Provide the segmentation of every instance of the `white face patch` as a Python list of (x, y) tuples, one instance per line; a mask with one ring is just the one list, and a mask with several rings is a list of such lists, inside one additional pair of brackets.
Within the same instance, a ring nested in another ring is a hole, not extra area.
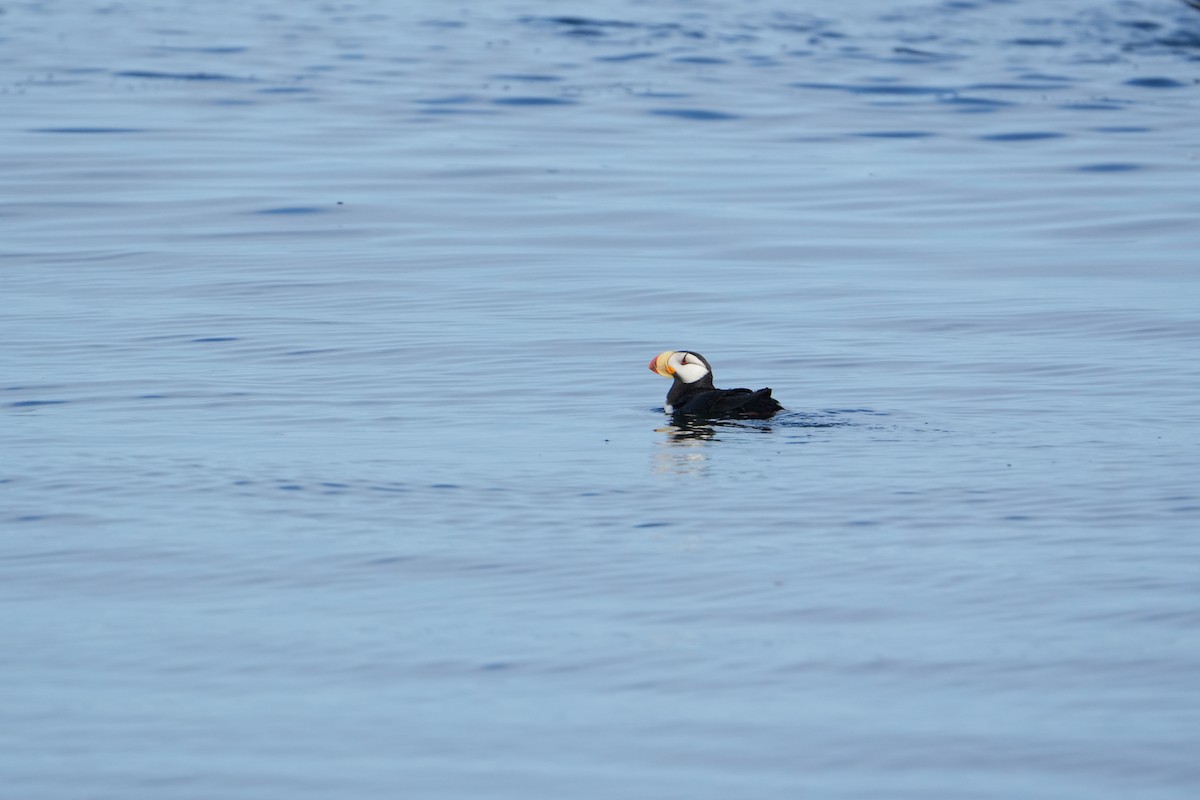
[(693, 383), (701, 379), (710, 372), (703, 362), (692, 353), (684, 352), (677, 352), (670, 357), (669, 363), (675, 370), (676, 376), (685, 384)]

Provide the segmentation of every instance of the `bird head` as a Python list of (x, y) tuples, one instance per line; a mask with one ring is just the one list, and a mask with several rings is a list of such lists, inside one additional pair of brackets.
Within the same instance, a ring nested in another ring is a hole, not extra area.
[(686, 384), (694, 383), (711, 374), (711, 367), (704, 357), (696, 353), (688, 351), (665, 351), (650, 361), (649, 366), (650, 370), (664, 377), (669, 377)]

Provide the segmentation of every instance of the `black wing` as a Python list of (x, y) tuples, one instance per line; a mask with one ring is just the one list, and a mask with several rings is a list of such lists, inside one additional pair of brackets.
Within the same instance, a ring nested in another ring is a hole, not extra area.
[(683, 406), (675, 409), (676, 413), (715, 417), (764, 417), (769, 416), (782, 409), (781, 405), (771, 397), (771, 388), (765, 388), (755, 391), (743, 388), (723, 390), (719, 389), (699, 392), (689, 398)]

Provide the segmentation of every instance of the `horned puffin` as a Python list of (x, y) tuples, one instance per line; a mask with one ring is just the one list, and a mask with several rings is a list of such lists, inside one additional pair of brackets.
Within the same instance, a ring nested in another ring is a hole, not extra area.
[(711, 365), (702, 355), (690, 351), (665, 351), (649, 361), (649, 369), (662, 376), (673, 378), (673, 384), (667, 396), (664, 409), (667, 413), (692, 415), (706, 417), (745, 418), (766, 418), (783, 409), (772, 396), (770, 387), (754, 391), (746, 388), (716, 389), (713, 382)]

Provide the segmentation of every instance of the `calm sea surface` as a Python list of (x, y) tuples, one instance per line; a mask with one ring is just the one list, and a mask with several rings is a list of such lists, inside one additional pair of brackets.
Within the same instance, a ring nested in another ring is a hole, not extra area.
[[(590, 3), (246, 2), (158, 3), (8, 2), (0, 21), (0, 796), (16, 800), (408, 798), (1177, 800), (1200, 794), (1200, 12), (1172, 0), (777, 3), (602, 0)], [(788, 410), (770, 422), (680, 426), (661, 412), (668, 383), (645, 369), (656, 352), (685, 348), (705, 354), (720, 386), (770, 386)]]

